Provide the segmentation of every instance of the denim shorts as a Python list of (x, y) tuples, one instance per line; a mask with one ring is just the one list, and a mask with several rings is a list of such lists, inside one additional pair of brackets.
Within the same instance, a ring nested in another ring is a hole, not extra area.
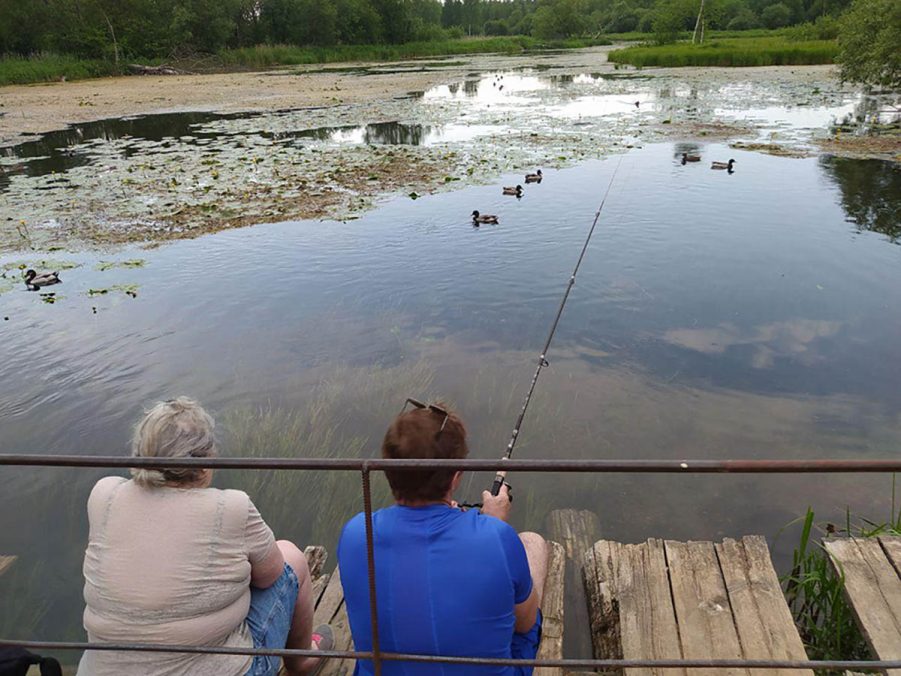
[[(246, 623), (252, 635), (255, 648), (264, 648), (281, 649), (285, 648), (297, 599), (299, 586), (295, 571), (286, 563), (283, 572), (273, 585), (264, 589), (251, 587), (251, 601)], [(246, 676), (277, 676), (281, 661), (280, 657), (256, 655)]]
[[(536, 621), (532, 628), (526, 633), (514, 633), (511, 645), (511, 657), (514, 659), (536, 659), (539, 646), (541, 640), (543, 617), (539, 608), (537, 615)], [(514, 667), (516, 676), (531, 676), (533, 672), (534, 667)]]

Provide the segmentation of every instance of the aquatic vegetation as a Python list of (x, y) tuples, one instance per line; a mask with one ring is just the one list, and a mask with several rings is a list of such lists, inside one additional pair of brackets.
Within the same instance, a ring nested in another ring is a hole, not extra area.
[(891, 517), (881, 524), (864, 518), (854, 519), (848, 510), (843, 528), (830, 523), (820, 525), (815, 522), (815, 513), (810, 509), (797, 523), (801, 524), (799, 543), (794, 552), (791, 572), (782, 579), (785, 593), (809, 657), (815, 660), (863, 660), (871, 658), (868, 647), (855, 622), (853, 613), (845, 598), (843, 576), (837, 573), (829, 560), (829, 555), (817, 540), (838, 536), (864, 538), (886, 535), (901, 535), (901, 512), (896, 512), (895, 495), (895, 483), (893, 478)]
[(608, 57), (611, 62), (633, 65), (639, 67), (670, 67), (703, 66), (747, 67), (754, 66), (833, 64), (839, 48), (835, 41), (822, 40), (801, 42), (778, 37), (715, 40), (697, 45), (682, 43), (662, 45), (642, 45), (611, 51)]
[[(412, 395), (428, 397), (435, 374), (424, 362), (395, 367), (352, 368), (343, 366), (331, 371), (310, 393), (305, 406), (289, 409), (277, 406), (235, 409), (223, 415), (219, 425), (227, 433), (222, 446), (227, 453), (249, 457), (361, 457), (377, 455), (387, 421), (398, 412), (405, 398)], [(346, 519), (362, 509), (359, 476), (350, 472), (253, 471), (222, 471), (224, 484), (241, 488), (249, 494), (279, 537), (293, 538), (305, 544), (325, 544), (334, 554), (334, 544)], [(380, 507), (389, 504), (388, 486), (382, 475), (378, 473), (373, 479), (373, 505)], [(298, 515), (316, 515), (316, 519), (302, 519)]]
[(136, 298), (139, 286), (135, 284), (119, 284), (108, 287), (100, 288), (92, 288), (88, 290), (87, 295), (88, 297), (92, 297), (106, 295), (113, 292), (120, 292), (133, 298)]
[(119, 261), (100, 261), (97, 265), (95, 269), (99, 271), (105, 271), (116, 268), (122, 268), (131, 269), (144, 267), (146, 264), (146, 259), (129, 259), (131, 260)]

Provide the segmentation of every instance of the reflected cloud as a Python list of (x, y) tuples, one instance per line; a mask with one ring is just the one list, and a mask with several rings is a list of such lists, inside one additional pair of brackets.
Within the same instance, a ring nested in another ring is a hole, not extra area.
[(817, 340), (834, 336), (842, 328), (843, 322), (811, 319), (795, 319), (749, 328), (742, 328), (730, 323), (725, 323), (710, 328), (682, 328), (668, 330), (663, 337), (664, 341), (683, 348), (707, 354), (723, 354), (732, 347), (749, 346), (754, 349), (750, 364), (755, 368), (771, 368), (777, 358), (794, 357), (805, 363), (812, 363), (818, 357), (811, 348)]

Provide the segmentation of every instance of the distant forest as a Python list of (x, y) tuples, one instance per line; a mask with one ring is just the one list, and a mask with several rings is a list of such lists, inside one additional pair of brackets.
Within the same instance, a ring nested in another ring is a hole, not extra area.
[[(701, 0), (389, 0), (0, 0), (0, 54), (30, 55), (50, 52), (105, 59), (168, 58), (264, 44), (286, 44), (304, 46), (394, 43), (453, 39), (471, 35), (530, 35), (538, 38), (599, 37), (606, 33), (653, 32), (661, 22), (691, 30)], [(706, 29), (738, 30), (783, 27), (838, 15), (847, 8), (851, 0), (705, 0)]]

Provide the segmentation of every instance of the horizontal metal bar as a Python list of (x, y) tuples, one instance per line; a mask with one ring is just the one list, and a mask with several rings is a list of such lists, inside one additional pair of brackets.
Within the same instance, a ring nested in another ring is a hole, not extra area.
[[(901, 669), (901, 660), (877, 660), (863, 661), (841, 660), (796, 660), (688, 659), (654, 660), (640, 659), (564, 659), (538, 660), (440, 656), (397, 653), (381, 653), (383, 660), (438, 663), (510, 666), (538, 666), (572, 668), (721, 668), (802, 669)], [(331, 657), (345, 659), (372, 659), (372, 653), (364, 651), (322, 651), (281, 649), (210, 647), (200, 646), (158, 645), (134, 643), (101, 643), (34, 641), (19, 641), (0, 639), (0, 646), (16, 646), (37, 650), (73, 650), (171, 652), (198, 654), (221, 654)]]
[(644, 473), (878, 473), (901, 472), (901, 458), (887, 459), (802, 459), (798, 460), (738, 459), (713, 460), (709, 459), (662, 460), (648, 459), (604, 459), (582, 460), (521, 459), (506, 461), (502, 459), (390, 459), (273, 457), (267, 458), (245, 457), (189, 458), (138, 458), (119, 456), (30, 454), (0, 454), (0, 466), (46, 466), (128, 468), (134, 467), (155, 468), (278, 469), (303, 470), (402, 470), (447, 469), (478, 471), (545, 472)]

